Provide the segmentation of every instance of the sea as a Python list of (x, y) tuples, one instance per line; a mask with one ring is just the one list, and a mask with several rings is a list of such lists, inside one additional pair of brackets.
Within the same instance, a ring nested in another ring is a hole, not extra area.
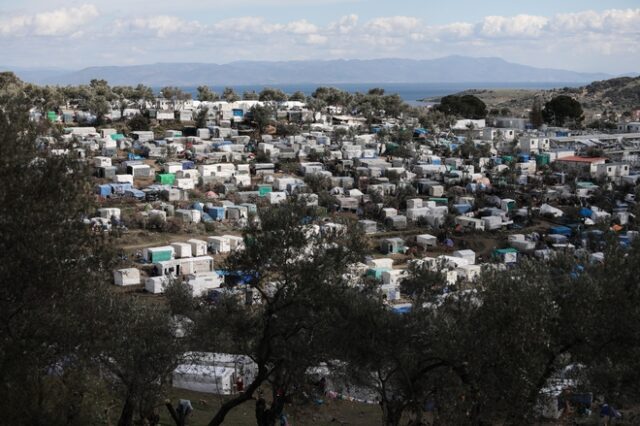
[[(318, 87), (334, 87), (352, 93), (365, 93), (372, 88), (383, 88), (386, 94), (397, 94), (407, 103), (413, 105), (425, 105), (424, 99), (436, 98), (453, 94), (472, 89), (519, 89), (542, 90), (567, 87), (580, 87), (586, 83), (566, 82), (543, 83), (539, 82), (523, 83), (480, 83), (474, 82), (472, 83), (340, 83), (332, 84), (328, 83), (280, 84), (248, 85), (230, 85), (240, 96), (246, 91), (254, 91), (258, 93), (266, 87), (279, 89), (288, 94), (300, 91), (310, 96)], [(195, 100), (197, 93), (196, 87), (182, 87), (182, 90), (192, 94)], [(225, 86), (211, 86), (212, 90), (220, 95), (223, 91)]]

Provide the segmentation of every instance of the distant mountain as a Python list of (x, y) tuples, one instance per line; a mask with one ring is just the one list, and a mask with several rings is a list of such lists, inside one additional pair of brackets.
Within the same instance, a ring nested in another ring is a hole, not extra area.
[(278, 62), (254, 61), (241, 61), (224, 64), (190, 63), (164, 63), (130, 66), (104, 66), (87, 68), (77, 71), (62, 73), (58, 71), (50, 73), (24, 70), (16, 70), (19, 77), (36, 83), (59, 84), (84, 84), (95, 78), (106, 79), (111, 85), (133, 85), (141, 83), (155, 87), (168, 85), (191, 86), (203, 84), (216, 86), (235, 85), (373, 83), (512, 83), (537, 82), (544, 83), (567, 82), (581, 83), (610, 78), (607, 74), (573, 72), (564, 70), (538, 68), (508, 62), (499, 58), (476, 58), (456, 56), (425, 60), (399, 59), (282, 61)]
[(20, 78), (24, 81), (36, 83), (44, 82), (44, 81), (57, 78), (72, 73), (74, 70), (55, 68), (37, 68), (15, 67), (4, 67), (0, 66), (0, 70), (7, 70), (12, 71)]

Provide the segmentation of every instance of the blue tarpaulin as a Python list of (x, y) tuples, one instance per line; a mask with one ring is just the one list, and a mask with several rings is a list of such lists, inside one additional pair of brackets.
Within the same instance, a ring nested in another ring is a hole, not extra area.
[(579, 210), (579, 215), (582, 217), (588, 218), (592, 216), (593, 213), (591, 209), (584, 207)]
[(145, 198), (145, 194), (143, 191), (133, 188), (129, 188), (124, 191), (124, 195), (127, 196), (135, 198), (140, 200)]
[(463, 203), (465, 204), (454, 204), (453, 207), (459, 214), (464, 214), (469, 212), (472, 210), (472, 206), (469, 204)]
[(411, 306), (396, 306), (398, 307), (393, 307), (392, 309), (395, 313), (402, 314), (406, 314), (410, 312), (411, 312)]
[(214, 220), (224, 220), (225, 216), (225, 211), (224, 207), (211, 207), (207, 209), (206, 208), (206, 213)]
[(98, 185), (96, 188), (96, 193), (102, 197), (106, 197), (110, 195), (112, 190), (110, 185), (109, 184), (106, 184), (102, 185)]
[(553, 235), (559, 235), (570, 236), (572, 232), (570, 228), (565, 226), (553, 226), (555, 227), (551, 227), (549, 233)]
[(132, 189), (132, 185), (129, 183), (113, 183), (111, 184), (110, 184), (113, 193), (118, 194), (123, 194), (128, 190)]
[(205, 212), (203, 212), (202, 215), (202, 222), (206, 223), (210, 223), (214, 221), (213, 220), (210, 215)]

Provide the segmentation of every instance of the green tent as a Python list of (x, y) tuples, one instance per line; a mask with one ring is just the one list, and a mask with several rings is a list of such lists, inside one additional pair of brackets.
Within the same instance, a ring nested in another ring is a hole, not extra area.
[(165, 173), (167, 174), (160, 174), (156, 175), (156, 181), (161, 184), (166, 185), (173, 185), (175, 182), (175, 174)]
[(259, 185), (258, 188), (259, 196), (262, 197), (266, 196), (267, 194), (272, 192), (272, 187), (269, 185)]

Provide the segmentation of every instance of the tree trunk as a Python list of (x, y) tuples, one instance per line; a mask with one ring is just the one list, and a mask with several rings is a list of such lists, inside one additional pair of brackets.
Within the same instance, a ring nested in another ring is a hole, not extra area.
[(118, 422), (118, 426), (133, 426), (133, 419), (135, 407), (134, 401), (130, 393), (127, 396), (125, 403), (122, 410), (120, 418)]
[(218, 426), (222, 424), (227, 414), (234, 408), (243, 403), (252, 399), (253, 393), (257, 390), (264, 380), (264, 375), (259, 374), (243, 393), (242, 393), (223, 404), (215, 415), (213, 419), (209, 422), (208, 426)]
[(400, 404), (396, 404), (390, 401), (383, 401), (382, 404), (384, 426), (398, 426), (401, 420), (404, 407)]

